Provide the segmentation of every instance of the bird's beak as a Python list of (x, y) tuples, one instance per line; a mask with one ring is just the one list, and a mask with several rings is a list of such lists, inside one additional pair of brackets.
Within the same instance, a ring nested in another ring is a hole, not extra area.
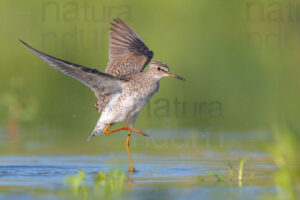
[(179, 76), (169, 72), (167, 72), (168, 76), (175, 78), (180, 80), (185, 81), (185, 79)]

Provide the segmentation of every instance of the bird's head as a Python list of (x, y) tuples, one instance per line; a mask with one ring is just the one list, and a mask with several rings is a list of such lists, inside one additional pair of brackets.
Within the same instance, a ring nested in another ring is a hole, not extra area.
[(165, 63), (158, 61), (155, 61), (151, 62), (149, 67), (147, 71), (151, 72), (156, 78), (160, 79), (164, 77), (169, 76), (174, 78), (179, 79), (184, 81), (185, 79), (179, 76), (169, 72), (169, 67)]

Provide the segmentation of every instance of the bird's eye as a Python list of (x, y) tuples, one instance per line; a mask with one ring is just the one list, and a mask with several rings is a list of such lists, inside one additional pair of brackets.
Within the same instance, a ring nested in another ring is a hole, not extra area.
[(162, 69), (160, 67), (156, 67), (158, 68), (156, 69), (160, 71)]

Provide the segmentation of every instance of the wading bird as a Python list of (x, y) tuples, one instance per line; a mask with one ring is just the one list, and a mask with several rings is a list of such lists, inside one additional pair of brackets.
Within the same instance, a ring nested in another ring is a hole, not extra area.
[[(140, 111), (150, 99), (159, 89), (159, 80), (164, 77), (168, 76), (183, 80), (180, 76), (170, 73), (168, 67), (165, 63), (157, 61), (151, 62), (149, 67), (145, 72), (144, 69), (153, 57), (153, 54), (134, 31), (120, 19), (118, 18), (113, 21), (109, 30), (110, 38), (109, 61), (105, 73), (100, 71), (59, 59), (41, 52), (33, 48), (20, 39), (20, 41), (47, 63), (51, 66), (67, 75), (76, 79), (92, 89), (98, 99), (95, 107), (101, 114), (100, 118), (97, 123), (95, 128), (88, 139), (103, 133), (110, 134), (122, 130), (128, 130), (128, 135), (126, 141), (126, 147), (128, 154), (130, 166), (129, 171), (134, 172), (130, 154), (129, 143), (131, 131), (146, 136), (148, 135), (133, 127)], [(113, 130), (109, 130), (110, 127), (117, 122), (125, 122), (130, 125)]]

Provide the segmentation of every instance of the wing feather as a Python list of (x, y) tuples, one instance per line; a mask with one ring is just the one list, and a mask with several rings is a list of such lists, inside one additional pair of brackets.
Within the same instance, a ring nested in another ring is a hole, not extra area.
[(149, 50), (147, 46), (143, 42), (140, 38), (129, 26), (124, 23), (121, 19), (118, 18), (114, 20), (110, 29), (110, 39), (109, 62), (106, 69), (106, 73), (119, 77), (125, 75), (142, 71), (153, 57), (153, 52)]
[(45, 54), (35, 49), (23, 41), (21, 39), (20, 42), (27, 46), (31, 50), (43, 60), (51, 66), (69, 76), (73, 77), (92, 89), (96, 94), (96, 96), (103, 95), (108, 95), (120, 92), (122, 91), (122, 85), (124, 81), (119, 78), (109, 74), (101, 72), (95, 69), (88, 68), (81, 65), (76, 64), (56, 58), (52, 56)]

